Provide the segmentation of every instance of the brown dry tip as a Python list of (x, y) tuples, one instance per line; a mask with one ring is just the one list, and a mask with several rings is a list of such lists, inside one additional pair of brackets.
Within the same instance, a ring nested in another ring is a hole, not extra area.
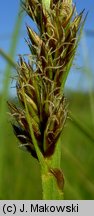
[(55, 176), (59, 189), (63, 189), (64, 187), (64, 178), (63, 173), (60, 169), (56, 168), (52, 169), (50, 169), (50, 172)]

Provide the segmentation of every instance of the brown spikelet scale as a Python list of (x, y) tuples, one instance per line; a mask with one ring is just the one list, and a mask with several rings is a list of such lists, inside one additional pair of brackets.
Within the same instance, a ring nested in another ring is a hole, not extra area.
[[(18, 65), (17, 70), (18, 75), (17, 82), (16, 86), (18, 99), (20, 104), (20, 108), (11, 103), (8, 103), (9, 108), (12, 116), (15, 122), (12, 124), (14, 132), (20, 142), (25, 146), (32, 156), (37, 157), (32, 138), (30, 134), (30, 130), (28, 122), (26, 117), (25, 102), (26, 101), (29, 113), (33, 131), (39, 147), (44, 157), (50, 157), (54, 152), (56, 144), (63, 130), (67, 116), (67, 110), (66, 101), (63, 93), (61, 90), (62, 82), (74, 55), (77, 43), (77, 36), (80, 26), (82, 18), (83, 12), (81, 14), (74, 16), (75, 12), (75, 7), (70, 4), (68, 0), (51, 0), (49, 13), (43, 5), (39, 0), (27, 0), (22, 3), (24, 9), (30, 17), (32, 19), (36, 22), (39, 31), (38, 35), (30, 26), (27, 26), (27, 30), (28, 36), (27, 43), (30, 49), (31, 54), (28, 62), (20, 56)], [(24, 95), (22, 94), (24, 89)]]

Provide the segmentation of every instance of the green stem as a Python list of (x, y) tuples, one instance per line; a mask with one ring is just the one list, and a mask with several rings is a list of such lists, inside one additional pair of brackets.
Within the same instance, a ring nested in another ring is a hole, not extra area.
[(61, 153), (61, 144), (60, 139), (59, 139), (56, 145), (56, 148), (54, 153), (52, 157), (50, 158), (45, 159), (46, 165), (47, 163), (48, 170), (41, 169), (42, 179), (43, 198), (45, 200), (62, 200), (64, 199), (63, 188), (63, 178), (62, 171), (60, 169)]
[(59, 188), (57, 184), (57, 182), (54, 176), (49, 171), (45, 173), (42, 171), (42, 182), (43, 196), (43, 200), (63, 200), (64, 198), (63, 193)]

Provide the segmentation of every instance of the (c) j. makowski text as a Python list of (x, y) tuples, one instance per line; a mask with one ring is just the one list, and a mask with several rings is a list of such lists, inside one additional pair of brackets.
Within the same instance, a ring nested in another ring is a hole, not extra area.
[[(43, 204), (45, 205), (34, 204), (36, 205), (32, 204), (30, 206), (30, 211), (33, 213), (34, 212), (38, 213), (36, 212), (58, 212), (56, 213), (61, 212), (78, 212), (79, 208), (78, 204), (74, 205), (75, 204), (67, 205), (51, 205)], [(25, 204), (22, 204), (22, 207), (20, 208), (20, 212), (25, 212), (26, 211)]]

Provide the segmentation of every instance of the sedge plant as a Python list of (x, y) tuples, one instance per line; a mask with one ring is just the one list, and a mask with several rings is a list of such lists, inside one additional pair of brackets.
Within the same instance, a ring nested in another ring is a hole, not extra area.
[(64, 199), (64, 176), (60, 166), (61, 154), (61, 145), (63, 144), (63, 140), (61, 138), (68, 114), (67, 102), (64, 95), (64, 89), (65, 83), (74, 59), (76, 49), (78, 44), (81, 27), (83, 24), (82, 20), (83, 12), (78, 15), (76, 9), (71, 0), (27, 0), (21, 2), (24, 9), (31, 19), (34, 21), (38, 28), (38, 33), (35, 32), (31, 27), (27, 25), (28, 38), (26, 41), (30, 49), (30, 53), (28, 63), (21, 55), (19, 58), (19, 62), (17, 66), (17, 82), (16, 87), (19, 104), (16, 105), (10, 102), (8, 104), (12, 118), (12, 124), (14, 132), (16, 136), (20, 142), (34, 158), (38, 160), (40, 164), (41, 172), (42, 187), (43, 199), (54, 200), (60, 200)]

